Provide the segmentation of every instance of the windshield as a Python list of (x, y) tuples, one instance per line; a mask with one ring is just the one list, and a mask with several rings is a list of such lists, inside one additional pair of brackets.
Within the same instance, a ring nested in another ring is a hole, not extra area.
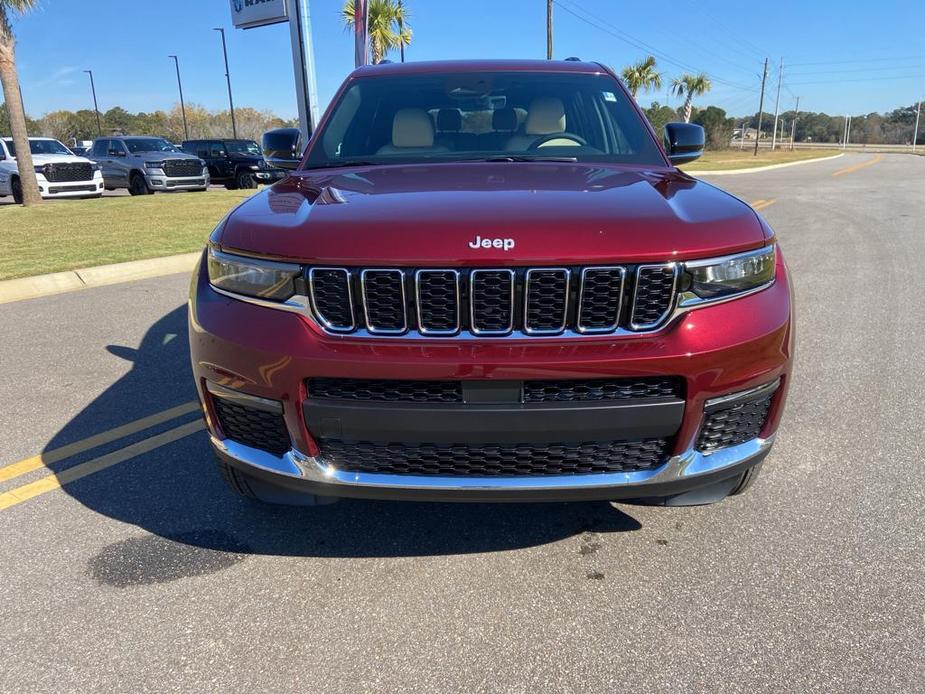
[[(34, 155), (48, 154), (55, 155), (72, 155), (73, 153), (57, 140), (49, 140), (29, 139), (31, 153)], [(15, 148), (12, 139), (3, 139), (12, 158), (16, 156)]]
[(614, 79), (606, 75), (544, 72), (519, 72), (515, 73), (455, 73), (359, 78), (341, 97), (311, 151), (306, 168), (348, 165), (352, 162), (379, 163), (498, 159), (554, 159), (664, 166), (665, 160), (646, 126)]
[(166, 140), (162, 138), (155, 138), (126, 138), (122, 140), (131, 153), (150, 152), (180, 152), (177, 148)]
[(255, 141), (231, 140), (225, 140), (223, 143), (228, 153), (233, 154), (239, 154), (253, 156), (262, 156), (261, 151)]

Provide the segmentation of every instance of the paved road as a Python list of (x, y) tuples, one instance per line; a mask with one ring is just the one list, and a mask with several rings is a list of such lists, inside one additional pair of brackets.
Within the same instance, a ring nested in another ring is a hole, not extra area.
[[(180, 407), (194, 398), (186, 359), (183, 276), (0, 306), (1, 467), (45, 451), (47, 463), (61, 478), (80, 477), (57, 490), (45, 467), (0, 483), (0, 492), (37, 495), (0, 511), (0, 691), (593, 692), (738, 692), (921, 691), (925, 677), (925, 492), (923, 426), (925, 419), (925, 276), (920, 267), (925, 251), (925, 157), (849, 155), (842, 159), (769, 172), (719, 178), (715, 181), (748, 201), (758, 201), (780, 237), (795, 279), (798, 305), (798, 365), (783, 429), (758, 485), (748, 494), (708, 508), (664, 509), (605, 504), (502, 506), (348, 502), (314, 509), (256, 508), (227, 495), (214, 471), (206, 443), (193, 414)], [(89, 450), (52, 451), (146, 416), (176, 407), (165, 421)]]

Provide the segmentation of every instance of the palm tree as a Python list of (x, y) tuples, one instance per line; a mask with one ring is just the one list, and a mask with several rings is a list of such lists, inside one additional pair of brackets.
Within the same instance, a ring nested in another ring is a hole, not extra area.
[(14, 191), (14, 198), (21, 198), (23, 205), (34, 205), (40, 203), (42, 199), (39, 191), (30, 149), (15, 61), (15, 42), (10, 17), (11, 13), (23, 14), (34, 7), (35, 0), (0, 0), (0, 80), (10, 122), (11, 134), (15, 150), (19, 175), (18, 182), (13, 184), (22, 192)]
[(631, 94), (635, 99), (640, 89), (647, 91), (652, 88), (659, 89), (662, 87), (662, 75), (656, 69), (656, 61), (655, 57), (650, 55), (643, 60), (633, 65), (628, 66), (623, 70), (622, 75), (624, 81)]
[[(370, 0), (368, 8), (368, 33), (373, 64), (380, 63), (389, 51), (397, 49), (410, 44), (412, 37), (412, 31), (408, 24), (410, 14), (404, 7), (401, 0)], [(355, 0), (347, 0), (342, 11), (342, 17), (347, 30), (353, 30), (355, 22)]]
[(713, 87), (705, 72), (698, 75), (685, 74), (673, 80), (671, 90), (673, 94), (679, 97), (685, 97), (683, 109), (685, 122), (689, 122), (692, 114), (692, 101), (695, 96), (699, 96), (707, 92)]

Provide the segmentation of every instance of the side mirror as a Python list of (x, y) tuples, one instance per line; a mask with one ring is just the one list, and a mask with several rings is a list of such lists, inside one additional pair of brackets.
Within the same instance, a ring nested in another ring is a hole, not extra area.
[(664, 126), (664, 137), (665, 147), (670, 161), (675, 166), (693, 161), (702, 156), (705, 146), (705, 131), (701, 126), (688, 123), (669, 123)]

